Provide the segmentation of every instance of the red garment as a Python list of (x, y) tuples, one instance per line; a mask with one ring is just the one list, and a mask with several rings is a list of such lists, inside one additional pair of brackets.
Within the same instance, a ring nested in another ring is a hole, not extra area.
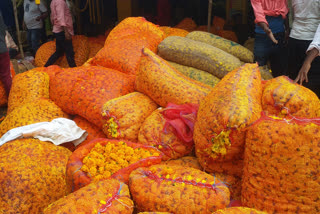
[(267, 19), (266, 21), (266, 16), (275, 16), (275, 17), (280, 15), (285, 19), (288, 12), (288, 7), (287, 0), (251, 0), (251, 2), (254, 12), (256, 19), (255, 18), (255, 23), (263, 22), (267, 24), (268, 24)]
[(0, 54), (0, 79), (4, 86), (6, 92), (8, 97), (11, 87), (12, 83), (12, 79), (10, 69), (10, 57), (8, 52), (5, 52)]
[(53, 26), (53, 31), (54, 33), (58, 33), (64, 31), (64, 27), (66, 27), (68, 32), (72, 35), (74, 35), (73, 22), (71, 12), (66, 2), (66, 0), (52, 0), (51, 5), (50, 3), (51, 13), (51, 22)]

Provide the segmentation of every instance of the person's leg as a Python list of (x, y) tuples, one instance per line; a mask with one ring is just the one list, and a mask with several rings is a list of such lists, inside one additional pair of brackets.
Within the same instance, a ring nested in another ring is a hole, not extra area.
[(31, 40), (33, 53), (34, 57), (37, 51), (40, 46), (41, 35), (42, 31), (41, 29), (32, 29), (31, 32), (32, 32), (31, 35)]
[(56, 39), (56, 50), (54, 54), (52, 54), (44, 66), (45, 67), (47, 67), (54, 64), (57, 60), (59, 57), (63, 56), (63, 55), (65, 51), (65, 36), (63, 30), (62, 32), (56, 33), (54, 33), (54, 35)]
[(32, 34), (31, 30), (28, 29), (27, 32), (27, 36), (28, 50), (32, 51), (32, 40), (31, 37), (32, 39)]
[[(254, 50), (254, 61), (258, 63), (260, 65), (258, 66), (263, 66), (267, 64), (269, 56), (269, 43), (267, 36), (263, 34), (257, 34), (255, 35)], [(269, 40), (271, 41), (270, 38)]]
[(284, 75), (287, 73), (287, 48), (284, 43), (284, 33), (274, 34), (277, 41), (278, 39), (278, 44), (272, 44), (272, 50), (270, 54), (270, 65), (272, 72), (273, 76), (275, 77), (279, 76)]
[(4, 86), (7, 96), (9, 96), (9, 94), (11, 87), (12, 83), (12, 79), (10, 71), (10, 60), (9, 53), (7, 52), (5, 53), (0, 54), (0, 79)]
[(74, 58), (74, 54), (75, 54), (73, 49), (72, 40), (65, 40), (65, 48), (66, 58), (69, 65), (69, 67), (76, 67), (76, 64)]
[(299, 70), (302, 65), (302, 63), (299, 59), (300, 57), (298, 56), (302, 53), (298, 53), (298, 40), (295, 39), (290, 37), (288, 43), (288, 55), (287, 68), (286, 75), (293, 80), (297, 77)]

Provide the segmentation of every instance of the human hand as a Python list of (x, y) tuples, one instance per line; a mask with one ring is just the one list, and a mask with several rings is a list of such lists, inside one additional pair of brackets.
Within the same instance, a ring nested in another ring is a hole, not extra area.
[(311, 67), (311, 64), (309, 63), (304, 63), (299, 72), (298, 75), (294, 81), (296, 83), (300, 82), (299, 83), (301, 86), (303, 82), (305, 82), (303, 81), (308, 82), (308, 73)]
[(71, 40), (72, 38), (71, 34), (66, 30), (65, 32), (65, 36), (66, 40)]
[(267, 35), (272, 41), (273, 43), (278, 44), (278, 42), (275, 38), (271, 30), (266, 23), (262, 22), (259, 22), (258, 24), (264, 31)]

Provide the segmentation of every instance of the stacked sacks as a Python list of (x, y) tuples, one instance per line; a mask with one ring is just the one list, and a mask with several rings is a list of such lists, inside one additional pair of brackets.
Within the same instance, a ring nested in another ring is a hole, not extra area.
[(219, 78), (223, 78), (227, 73), (241, 66), (240, 60), (236, 57), (220, 49), (206, 43), (193, 40), (188, 38), (175, 36), (170, 36), (165, 39), (159, 44), (158, 49), (158, 55), (164, 59), (183, 65), (193, 67), (210, 73)]
[(73, 152), (68, 161), (67, 168), (67, 184), (70, 191), (75, 191), (89, 184), (89, 183), (109, 178), (115, 178), (127, 184), (131, 171), (139, 167), (149, 166), (153, 164), (157, 164), (161, 162), (162, 155), (159, 151), (152, 147), (146, 146), (140, 144), (127, 141), (115, 140), (102, 138), (93, 140), (85, 145), (79, 147)]
[[(86, 62), (88, 58), (89, 54), (88, 38), (86, 36), (80, 35), (76, 35), (72, 37), (72, 42), (75, 55), (74, 56), (75, 61), (77, 66), (80, 66)], [(50, 41), (40, 46), (35, 56), (35, 65), (38, 67), (43, 67), (46, 63), (49, 58), (56, 50), (56, 46), (55, 41)], [(59, 58), (55, 64), (65, 68), (69, 67), (65, 54), (64, 56)]]
[(193, 140), (193, 129), (196, 118), (198, 107), (198, 105), (192, 104), (174, 105), (176, 104), (169, 104), (166, 108), (162, 109), (158, 109), (152, 113), (149, 117), (145, 119), (140, 129), (138, 137), (138, 142), (143, 144), (152, 146), (158, 148), (164, 155), (162, 160), (175, 159), (180, 158), (191, 153), (193, 149), (194, 145)]
[(164, 38), (171, 36), (178, 36), (185, 37), (189, 32), (183, 29), (176, 28), (172, 27), (164, 26), (160, 26), (160, 28), (164, 33)]
[(149, 115), (158, 107), (156, 103), (152, 101), (149, 97), (139, 92), (135, 92), (110, 100), (103, 105), (102, 113), (103, 117), (103, 125), (102, 129), (109, 139), (114, 138), (128, 140), (133, 142), (137, 142), (139, 130), (142, 124)]
[(147, 48), (144, 48), (139, 71), (136, 77), (135, 87), (136, 91), (143, 93), (148, 96), (152, 99), (159, 105), (163, 107), (167, 106), (168, 103), (181, 104), (190, 103), (199, 104), (202, 99), (209, 93), (212, 88), (197, 81), (193, 80), (178, 72), (170, 66), (167, 62)]
[(319, 157), (320, 149), (319, 145), (320, 139), (320, 122), (319, 118), (309, 119), (304, 118), (288, 117), (285, 119), (263, 115), (257, 122), (248, 129), (247, 134), (242, 182), (242, 205), (266, 211), (269, 213), (320, 213), (319, 195), (320, 191), (320, 175), (319, 168), (320, 162)]
[(162, 162), (163, 164), (172, 165), (177, 165), (182, 166), (189, 167), (197, 169), (202, 170), (202, 168), (198, 161), (196, 157), (192, 156), (185, 156), (183, 157), (178, 159), (174, 159), (163, 162)]
[(96, 66), (90, 66), (88, 67), (83, 67), (71, 68), (59, 71), (50, 77), (50, 98), (67, 113), (81, 116), (97, 126), (97, 127), (102, 128), (102, 119), (101, 110), (104, 103), (111, 99), (122, 96), (134, 91), (134, 77), (127, 75), (115, 70)]
[(212, 176), (202, 171), (188, 167), (159, 164), (148, 167), (141, 167), (135, 170), (130, 174), (129, 181), (129, 188), (133, 199), (137, 207), (138, 211), (153, 211), (172, 212), (177, 214), (194, 213), (211, 213), (219, 209), (225, 208), (229, 203), (230, 194), (227, 187)]
[(262, 107), (264, 111), (271, 115), (276, 115), (280, 117), (284, 117), (289, 114), (293, 116), (304, 117), (309, 118), (320, 117), (320, 101), (315, 93), (308, 89), (298, 84), (294, 84), (292, 80), (287, 77), (283, 76), (279, 76), (279, 77), (269, 80), (265, 84), (262, 96)]
[(189, 17), (185, 18), (178, 23), (175, 27), (176, 28), (182, 29), (188, 31), (188, 32), (193, 31), (197, 28), (197, 25), (195, 21), (191, 18), (187, 18)]
[(20, 213), (24, 213), (35, 214), (42, 213), (43, 209), (53, 202), (69, 194), (66, 184), (66, 164), (71, 152), (64, 147), (56, 146), (48, 142), (43, 142), (37, 139), (19, 139), (4, 144), (0, 148), (0, 213), (2, 212), (7, 214)]
[(90, 63), (93, 65), (98, 65), (110, 68), (126, 73), (130, 74), (134, 74), (138, 71), (141, 54), (141, 50), (144, 48), (148, 48), (154, 52), (157, 52), (157, 48), (158, 44), (162, 41), (164, 36), (164, 32), (158, 27), (152, 23), (147, 21), (142, 17), (130, 17), (125, 19), (121, 22), (112, 30), (108, 36), (104, 46), (97, 54)]
[(32, 102), (40, 98), (45, 98), (49, 99), (49, 75), (43, 72), (35, 70), (30, 70), (16, 75), (13, 80), (11, 89), (10, 94), (8, 100), (8, 108), (7, 112), (9, 113), (19, 106), (27, 103)]
[(241, 176), (243, 155), (245, 139), (245, 128), (255, 121), (259, 118), (262, 110), (261, 105), (261, 79), (257, 64), (246, 64), (227, 74), (213, 89), (204, 99), (200, 104), (197, 118), (193, 135), (195, 143), (196, 154), (202, 167), (209, 172), (225, 172), (234, 175)]
[(222, 209), (217, 211), (211, 214), (268, 214), (265, 212), (254, 209), (246, 207), (230, 207), (228, 208)]
[(43, 212), (45, 214), (52, 214), (63, 213), (67, 214), (82, 213), (116, 213), (129, 214), (133, 213), (133, 201), (131, 200), (129, 190), (127, 185), (118, 181), (114, 179), (105, 180), (90, 184), (88, 186), (84, 187), (77, 191), (70, 194), (65, 197), (58, 200), (49, 205)]

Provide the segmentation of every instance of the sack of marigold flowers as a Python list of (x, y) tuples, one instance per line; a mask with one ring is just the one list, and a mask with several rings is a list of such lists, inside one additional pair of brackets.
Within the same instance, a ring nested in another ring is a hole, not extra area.
[(107, 138), (112, 138), (128, 140), (133, 142), (137, 142), (139, 130), (142, 124), (145, 120), (153, 111), (157, 109), (158, 105), (149, 97), (139, 92), (133, 92), (126, 95), (110, 100), (104, 104), (102, 108), (103, 124), (102, 130), (107, 136)]
[(134, 205), (130, 197), (129, 189), (127, 185), (115, 179), (106, 179), (88, 185), (54, 202), (44, 209), (44, 214), (55, 214), (62, 213), (66, 214), (85, 213), (103, 213), (126, 214), (132, 214)]
[(160, 163), (162, 156), (161, 152), (152, 147), (132, 142), (112, 139), (100, 138), (91, 141), (87, 144), (80, 147), (75, 150), (70, 157), (67, 166), (67, 183), (70, 191), (75, 191), (87, 185), (93, 181), (97, 181), (108, 178), (115, 178), (127, 184), (131, 171), (139, 167), (148, 166)]
[[(227, 174), (235, 174), (241, 176), (245, 137), (245, 128), (251, 124), (259, 118), (262, 110), (261, 105), (261, 78), (258, 66), (257, 64), (251, 64), (247, 63), (231, 72), (226, 75), (203, 100), (200, 104), (194, 130), (193, 137), (195, 144), (195, 150), (197, 158), (204, 169), (209, 172), (223, 172), (227, 169)], [(223, 167), (225, 164), (232, 167)]]
[(252, 208), (244, 207), (229, 207), (231, 208), (227, 208), (219, 210), (211, 214), (267, 214), (266, 212), (257, 210)]
[(213, 176), (206, 173), (200, 170), (188, 167), (159, 164), (148, 167), (141, 167), (135, 170), (130, 174), (129, 181), (129, 189), (138, 211), (151, 211), (172, 212), (176, 214), (195, 213), (211, 213), (217, 210), (227, 207), (230, 201), (230, 193), (228, 187)]
[(171, 103), (169, 103), (166, 108), (156, 110), (145, 120), (140, 129), (138, 137), (138, 142), (147, 145), (153, 146), (159, 149), (164, 155), (162, 160), (175, 159), (182, 157), (191, 153), (194, 147), (193, 138), (193, 129), (196, 118), (198, 108), (198, 104), (188, 104), (178, 105)]
[(196, 157), (192, 156), (185, 156), (178, 159), (174, 159), (161, 162), (163, 163), (161, 164), (173, 165), (177, 165), (182, 166), (189, 167), (197, 169), (202, 170), (202, 168), (198, 161)]
[(247, 133), (242, 184), (241, 200), (243, 205), (270, 213), (320, 213), (319, 195), (320, 191), (320, 173), (319, 169), (320, 161), (319, 157), (320, 151), (320, 118), (306, 119), (307, 118), (292, 117), (284, 119), (263, 115), (257, 122), (248, 129)]
[(267, 112), (271, 115), (276, 115), (280, 117), (283, 117), (289, 114), (293, 116), (303, 117), (310, 118), (316, 117), (320, 117), (320, 101), (316, 94), (309, 89), (305, 87), (295, 83), (292, 80), (285, 76), (280, 76), (270, 80), (268, 80), (265, 84), (262, 96), (262, 106), (263, 110)]
[(66, 183), (66, 165), (71, 152), (67, 149), (48, 142), (44, 142), (37, 139), (18, 139), (6, 143), (0, 147), (0, 213), (11, 214), (22, 213), (35, 214), (42, 213), (43, 209), (53, 202), (69, 194)]

